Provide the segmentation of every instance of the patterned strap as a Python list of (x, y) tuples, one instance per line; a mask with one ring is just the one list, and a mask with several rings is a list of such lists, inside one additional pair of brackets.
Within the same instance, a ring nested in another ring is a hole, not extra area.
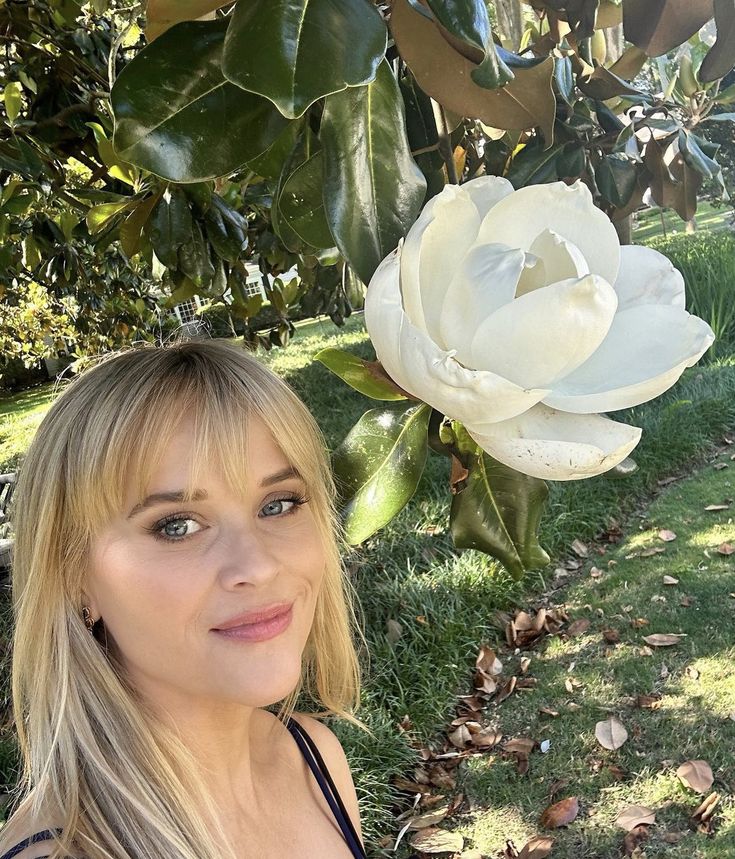
[[(52, 839), (55, 833), (59, 833), (61, 830), (44, 830), (44, 831), (36, 833), (13, 847), (11, 850), (3, 854), (0, 859), (11, 859), (28, 847), (35, 843)], [(41, 859), (47, 859), (47, 857), (41, 857)]]
[(352, 822), (323, 759), (315, 743), (303, 727), (293, 719), (289, 719), (286, 726), (292, 734), (330, 807), (348, 845), (355, 859), (366, 859), (366, 854)]

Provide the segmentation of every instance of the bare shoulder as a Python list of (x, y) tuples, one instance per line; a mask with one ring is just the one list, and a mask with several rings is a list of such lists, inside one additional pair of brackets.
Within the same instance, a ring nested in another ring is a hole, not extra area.
[[(52, 855), (55, 842), (51, 837), (42, 837), (49, 834), (53, 827), (41, 825), (32, 816), (29, 809), (30, 797), (26, 798), (10, 816), (0, 829), (0, 859), (9, 854), (15, 859), (37, 859)], [(29, 842), (27, 846), (18, 850), (19, 845)]]
[(318, 748), (330, 773), (353, 823), (358, 832), (362, 836), (359, 814), (359, 806), (352, 776), (346, 756), (340, 742), (337, 737), (328, 726), (319, 720), (301, 713), (294, 713), (293, 717), (308, 733)]
[(29, 833), (24, 836), (8, 838), (4, 837), (0, 838), (0, 857), (4, 857), (8, 854), (12, 855), (13, 859), (39, 859), (50, 856), (53, 851), (54, 841), (50, 839), (39, 840), (29, 844), (18, 852), (14, 852), (17, 846), (29, 840), (35, 833)]

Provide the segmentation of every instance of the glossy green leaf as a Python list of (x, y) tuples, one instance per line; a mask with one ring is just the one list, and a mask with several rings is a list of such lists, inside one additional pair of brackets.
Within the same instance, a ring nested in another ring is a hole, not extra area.
[(427, 4), (434, 14), (436, 21), (449, 35), (449, 41), (458, 52), (479, 63), (471, 72), (471, 77), (478, 86), (488, 89), (494, 89), (502, 86), (513, 80), (514, 76), (512, 71), (499, 55), (493, 39), (487, 8), (483, 0), (427, 0)]
[(414, 494), (425, 465), (427, 453), (427, 429), (431, 409), (426, 403), (390, 404), (366, 412), (352, 429), (338, 449), (333, 453), (333, 467), (345, 500), (343, 513), (345, 533), (348, 542), (354, 545), (362, 542), (390, 521), (401, 510)]
[(699, 145), (695, 137), (684, 130), (680, 129), (678, 135), (679, 150), (686, 164), (707, 179), (711, 178), (719, 172), (719, 165), (711, 158), (707, 156)]
[(364, 283), (368, 283), (378, 265), (386, 255), (394, 249), (418, 216), (425, 195), (426, 181), (411, 155), (406, 135), (403, 104), (395, 77), (386, 61), (380, 66), (375, 81), (365, 87), (347, 90), (327, 98), (321, 126), (320, 136), (324, 149), (324, 196), (327, 219), (337, 246)]
[(284, 129), (287, 122), (268, 100), (242, 89), (225, 79), (221, 70), (222, 51), (228, 18), (215, 21), (181, 23), (170, 29), (139, 53), (120, 72), (111, 93), (111, 101), (115, 118), (114, 147), (120, 158), (174, 182), (196, 182), (229, 174), (266, 151)]
[(539, 525), (549, 490), (543, 481), (520, 473), (498, 462), (478, 448), (461, 425), (452, 422), (456, 444), (468, 474), (453, 498), (450, 513), (451, 531), (456, 548), (468, 548), (480, 550), (498, 559), (515, 578), (521, 578), (526, 570), (542, 567), (549, 563), (549, 557), (538, 542)]
[(105, 203), (92, 207), (88, 212), (86, 216), (86, 222), (90, 233), (95, 234), (101, 231), (110, 224), (113, 219), (127, 209), (130, 204), (126, 202), (115, 202), (111, 203)]
[(85, 124), (93, 131), (99, 155), (111, 175), (129, 185), (135, 186), (139, 177), (137, 169), (132, 165), (125, 162), (118, 158), (111, 142), (108, 138), (102, 126), (96, 122), (89, 122)]
[(272, 197), (276, 204), (271, 206), (270, 214), (273, 228), (287, 249), (292, 252), (300, 252), (304, 250), (304, 241), (293, 229), (288, 220), (281, 215), (281, 211), (278, 201), (281, 196), (284, 184), (298, 166), (308, 160), (320, 147), (319, 140), (307, 124), (299, 135), (295, 144), (285, 161), (274, 192)]
[(180, 188), (173, 187), (166, 190), (155, 206), (144, 228), (148, 238), (158, 259), (168, 268), (176, 268), (178, 264), (178, 249), (191, 239), (192, 231), (192, 218), (186, 196)]
[(602, 195), (605, 199), (617, 208), (624, 207), (629, 201), (636, 187), (637, 175), (636, 167), (625, 155), (618, 153), (603, 156), (595, 170), (595, 180)]
[(309, 159), (297, 166), (282, 185), (278, 199), (278, 204), (282, 218), (286, 220), (292, 229), (304, 242), (315, 248), (328, 248), (334, 246), (334, 239), (329, 228), (324, 210), (323, 193), (323, 161), (321, 152), (316, 152)]
[(378, 12), (368, 0), (250, 0), (236, 4), (226, 38), (222, 67), (226, 78), (242, 88), (270, 99), (284, 116), (290, 118), (301, 116), (312, 103), (321, 97), (373, 81), (386, 47), (387, 30)]
[(210, 206), (206, 211), (204, 220), (207, 237), (213, 248), (219, 257), (230, 262), (236, 262), (248, 246), (247, 231), (247, 221), (237, 212), (229, 208), (222, 198), (213, 193)]
[(162, 194), (153, 194), (138, 204), (134, 210), (130, 213), (121, 227), (119, 235), (121, 247), (127, 256), (131, 258), (140, 250), (142, 242), (142, 234), (146, 223)]
[(201, 227), (197, 221), (192, 221), (190, 238), (178, 248), (178, 268), (184, 274), (199, 288), (206, 288), (211, 284), (215, 271), (210, 255), (209, 246), (205, 241)]
[(539, 184), (556, 180), (558, 176), (556, 164), (563, 148), (562, 144), (555, 144), (545, 150), (541, 142), (528, 144), (514, 157), (505, 177), (511, 182), (516, 189), (533, 184)]
[(4, 88), (4, 101), (6, 116), (12, 126), (19, 115), (22, 104), (22, 87), (20, 83), (16, 81), (10, 81)]
[(714, 0), (714, 14), (717, 34), (715, 43), (710, 49), (702, 62), (697, 74), (700, 81), (709, 82), (723, 78), (732, 70), (735, 63), (735, 3), (731, 0)]
[(401, 392), (387, 375), (377, 360), (372, 362), (366, 361), (351, 353), (335, 348), (325, 348), (313, 357), (322, 363), (332, 372), (357, 391), (373, 399), (385, 401), (406, 400), (405, 394)]
[(417, 85), (414, 77), (409, 73), (399, 81), (399, 86), (404, 101), (407, 135), (412, 154), (416, 162), (425, 175), (442, 169), (444, 162), (438, 150), (438, 134), (430, 97)]
[(298, 136), (303, 126), (303, 122), (299, 119), (288, 123), (271, 145), (265, 152), (253, 159), (248, 161), (246, 167), (259, 176), (268, 179), (274, 179), (278, 178), (289, 155), (296, 144)]

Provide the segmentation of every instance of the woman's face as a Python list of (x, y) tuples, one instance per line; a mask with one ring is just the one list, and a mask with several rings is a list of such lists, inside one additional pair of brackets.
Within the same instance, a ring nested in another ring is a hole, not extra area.
[[(172, 497), (186, 488), (190, 462), (195, 455), (191, 424), (184, 424), (167, 449), (152, 478), (148, 498), (141, 501), (128, 490), (124, 509), (94, 541), (85, 596), (95, 619), (102, 617), (108, 637), (113, 639), (132, 684), (146, 696), (164, 705), (192, 701), (192, 696), (211, 702), (234, 702), (258, 708), (286, 697), (299, 681), (302, 655), (313, 621), (315, 605), (325, 568), (325, 554), (302, 480), (292, 469), (266, 426), (255, 418), (249, 422), (243, 498), (233, 497), (219, 474), (207, 473), (194, 502), (185, 503)], [(277, 616), (264, 621), (257, 613)]]

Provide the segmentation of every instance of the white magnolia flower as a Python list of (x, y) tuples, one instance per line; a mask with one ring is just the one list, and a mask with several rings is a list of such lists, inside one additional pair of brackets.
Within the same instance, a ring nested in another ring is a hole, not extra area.
[(449, 185), (429, 202), (401, 245), (378, 266), (367, 291), (365, 310), (366, 325), (378, 357), (388, 374), (405, 390), (464, 425), (472, 437), (489, 455), (526, 474), (556, 480), (580, 479), (605, 472), (624, 459), (638, 443), (642, 430), (598, 414), (638, 405), (663, 393), (701, 356), (715, 339), (710, 326), (685, 310), (684, 279), (665, 256), (649, 248), (621, 245), (608, 217), (594, 205), (584, 183), (536, 185), (516, 190), (502, 177), (481, 177), (459, 186)]

